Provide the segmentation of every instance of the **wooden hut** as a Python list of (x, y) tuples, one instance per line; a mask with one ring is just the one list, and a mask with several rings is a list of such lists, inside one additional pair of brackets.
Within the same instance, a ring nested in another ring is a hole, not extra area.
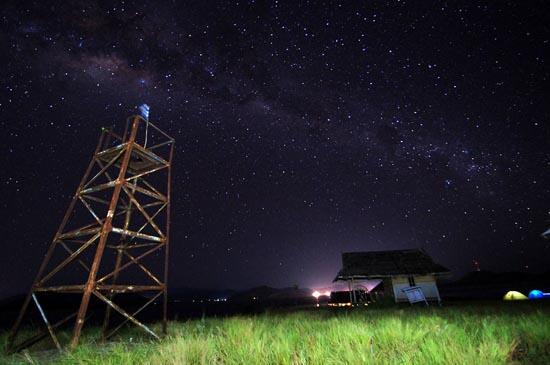
[(334, 281), (347, 281), (350, 289), (350, 299), (352, 303), (357, 301), (353, 296), (356, 283), (364, 280), (381, 279), (384, 286), (385, 295), (393, 296), (396, 302), (408, 302), (407, 296), (402, 289), (414, 286), (420, 287), (428, 300), (441, 301), (436, 281), (437, 276), (450, 273), (448, 269), (434, 262), (430, 256), (422, 249), (408, 249), (402, 250), (359, 252), (350, 252), (342, 254), (343, 267), (338, 273)]

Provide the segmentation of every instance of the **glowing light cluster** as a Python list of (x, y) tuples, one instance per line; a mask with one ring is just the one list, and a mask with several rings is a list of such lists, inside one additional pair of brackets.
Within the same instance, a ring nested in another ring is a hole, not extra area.
[(316, 290), (314, 292), (313, 290), (312, 296), (316, 298), (317, 299), (322, 296), (326, 296), (330, 297), (331, 292), (329, 291), (325, 291), (322, 293)]

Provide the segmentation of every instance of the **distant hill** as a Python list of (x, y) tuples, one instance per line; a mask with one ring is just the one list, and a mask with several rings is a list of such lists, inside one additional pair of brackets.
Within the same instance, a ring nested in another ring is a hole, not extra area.
[(297, 288), (293, 287), (281, 288), (275, 288), (267, 286), (260, 286), (236, 293), (228, 299), (232, 302), (274, 302), (297, 301), (302, 302), (306, 301), (307, 302), (312, 300), (311, 294), (311, 290), (306, 288)]
[(527, 295), (531, 290), (536, 289), (544, 291), (550, 291), (550, 272), (538, 274), (534, 274), (522, 272), (504, 272), (476, 271), (467, 274), (458, 280), (451, 282), (443, 282), (439, 284), (440, 292), (443, 298), (454, 299), (500, 299), (507, 292), (511, 290), (519, 291)]
[(266, 300), (270, 296), (281, 290), (267, 286), (261, 286), (234, 293), (228, 300), (235, 302), (256, 300), (261, 301)]
[(169, 288), (168, 293), (170, 300), (180, 300), (187, 301), (196, 300), (229, 298), (231, 296), (236, 293), (234, 290), (228, 289), (217, 289), (195, 288)]
[(446, 284), (451, 286), (472, 285), (489, 285), (504, 284), (525, 283), (532, 284), (539, 283), (542, 285), (550, 285), (550, 272), (546, 272), (541, 274), (536, 274), (521, 272), (497, 272), (499, 273), (488, 271), (474, 271), (467, 274), (457, 281)]

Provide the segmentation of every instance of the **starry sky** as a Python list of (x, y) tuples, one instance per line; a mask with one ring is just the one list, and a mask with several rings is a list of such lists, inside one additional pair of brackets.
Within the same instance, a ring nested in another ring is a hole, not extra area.
[(549, 78), (550, 16), (544, 1), (499, 2), (315, 1), (204, 1), (170, 2), (50, 1), (46, 2), (10, 1), (2, 5), (0, 44), (2, 51), (0, 74), (0, 213), (1, 217), (0, 298), (26, 291), (94, 150), (101, 126), (119, 126), (144, 101), (151, 106), (151, 121), (176, 138), (173, 187), (171, 278), (172, 287), (244, 288), (257, 285), (313, 287), (330, 283), (339, 268), (341, 252), (423, 247), (440, 263), (452, 269), (457, 277), (471, 269), (474, 258), (485, 270), (546, 270), (550, 246), (539, 234), (549, 226), (550, 130)]

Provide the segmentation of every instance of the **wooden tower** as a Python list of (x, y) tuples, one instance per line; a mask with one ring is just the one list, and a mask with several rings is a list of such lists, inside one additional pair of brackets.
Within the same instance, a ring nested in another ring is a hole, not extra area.
[[(162, 299), (163, 315), (162, 331), (166, 333), (167, 319), (167, 292), (170, 216), (171, 177), (174, 140), (142, 116), (136, 115), (127, 119), (125, 131), (120, 135), (103, 127), (96, 149), (45, 256), (8, 338), (7, 351), (14, 352), (26, 348), (49, 336), (58, 349), (62, 349), (65, 339), (72, 348), (78, 344), (83, 326), (90, 313), (91, 301), (94, 308), (105, 307), (102, 332), (103, 338), (108, 338), (130, 321), (157, 339), (157, 334), (136, 316)], [(32, 317), (33, 313), (40, 322), (32, 321), (34, 334), (23, 339), (20, 330), (25, 318)], [(59, 328), (73, 324), (70, 340), (59, 335)], [(43, 303), (55, 303), (50, 311)], [(130, 294), (131, 300), (124, 300), (124, 294)], [(69, 310), (70, 302), (75, 304), (74, 310)], [(129, 303), (132, 310), (122, 308)], [(62, 300), (61, 294), (70, 297)]]

